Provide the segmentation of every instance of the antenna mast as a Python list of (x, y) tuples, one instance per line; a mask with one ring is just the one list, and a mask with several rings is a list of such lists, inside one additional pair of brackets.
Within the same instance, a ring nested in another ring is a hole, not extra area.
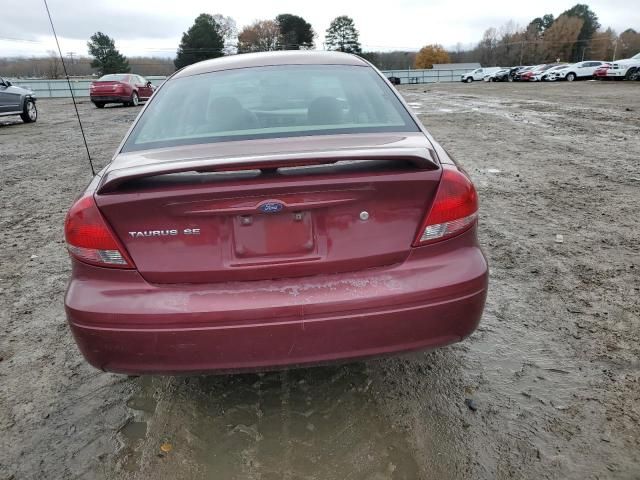
[(43, 0), (54, 36), (65, 75), (71, 94), (74, 107), (85, 147), (91, 170), (93, 176), (95, 176), (95, 171), (90, 154), (88, 146), (83, 127), (81, 121), (76, 102), (74, 93), (69, 77), (64, 59), (61, 50), (56, 32), (53, 23), (52, 19), (47, 2), (47, 0)]

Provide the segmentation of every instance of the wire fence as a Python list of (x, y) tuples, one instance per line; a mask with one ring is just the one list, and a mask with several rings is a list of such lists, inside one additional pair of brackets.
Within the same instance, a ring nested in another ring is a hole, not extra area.
[(428, 83), (451, 82), (457, 82), (461, 81), (461, 76), (466, 73), (473, 71), (474, 69), (465, 68), (467, 69), (420, 69), (398, 70), (386, 70), (381, 72), (387, 77), (394, 77), (399, 79), (401, 84), (421, 84)]
[[(432, 69), (417, 70), (389, 70), (381, 72), (386, 76), (398, 78), (401, 84), (417, 84), (460, 81), (461, 75), (471, 70), (467, 69), (441, 70)], [(28, 88), (33, 91), (37, 98), (70, 98), (71, 94), (66, 79), (10, 79), (13, 85)], [(88, 97), (90, 84), (95, 80), (89, 78), (69, 78), (72, 86), (75, 97)], [(166, 80), (167, 76), (148, 76), (147, 79), (157, 86), (161, 85)]]
[[(71, 98), (71, 93), (66, 79), (9, 79), (13, 85), (18, 86), (32, 90), (37, 98)], [(73, 92), (76, 97), (89, 97), (89, 88), (94, 79), (88, 78), (70, 78), (70, 82), (73, 89)], [(147, 79), (157, 86), (161, 85), (165, 80), (166, 76), (148, 76)]]

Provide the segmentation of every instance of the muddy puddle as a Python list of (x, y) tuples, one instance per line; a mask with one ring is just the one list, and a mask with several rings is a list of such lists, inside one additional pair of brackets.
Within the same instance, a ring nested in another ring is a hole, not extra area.
[(127, 403), (132, 412), (132, 420), (119, 432), (124, 447), (120, 465), (135, 478), (135, 472), (144, 472), (147, 479), (151, 471), (156, 478), (168, 478), (180, 469), (187, 469), (191, 478), (234, 478), (413, 479), (420, 477), (418, 466), (402, 433), (393, 428), (378, 408), (365, 363), (345, 366), (323, 367), (258, 374), (186, 377), (140, 377), (136, 380), (139, 388)]

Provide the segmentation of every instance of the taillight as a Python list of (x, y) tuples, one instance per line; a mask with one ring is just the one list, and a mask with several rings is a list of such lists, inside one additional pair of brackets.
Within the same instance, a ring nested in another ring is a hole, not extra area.
[(419, 230), (413, 246), (419, 246), (447, 239), (459, 234), (468, 229), (476, 222), (478, 214), (478, 200), (475, 188), (467, 176), (455, 167), (445, 165), (436, 197)]
[(65, 237), (68, 249), (71, 255), (80, 260), (94, 265), (121, 268), (133, 268), (133, 263), (108, 226), (97, 207), (93, 196), (83, 196), (70, 208), (65, 221)]

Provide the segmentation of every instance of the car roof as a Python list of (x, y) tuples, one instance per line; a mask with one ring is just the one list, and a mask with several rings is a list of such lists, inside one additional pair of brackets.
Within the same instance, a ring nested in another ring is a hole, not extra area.
[(368, 66), (367, 62), (361, 58), (354, 55), (339, 52), (317, 51), (298, 51), (281, 51), (240, 54), (220, 57), (215, 59), (207, 60), (186, 67), (174, 74), (171, 78), (178, 78), (218, 71), (234, 69), (283, 65), (339, 65)]

